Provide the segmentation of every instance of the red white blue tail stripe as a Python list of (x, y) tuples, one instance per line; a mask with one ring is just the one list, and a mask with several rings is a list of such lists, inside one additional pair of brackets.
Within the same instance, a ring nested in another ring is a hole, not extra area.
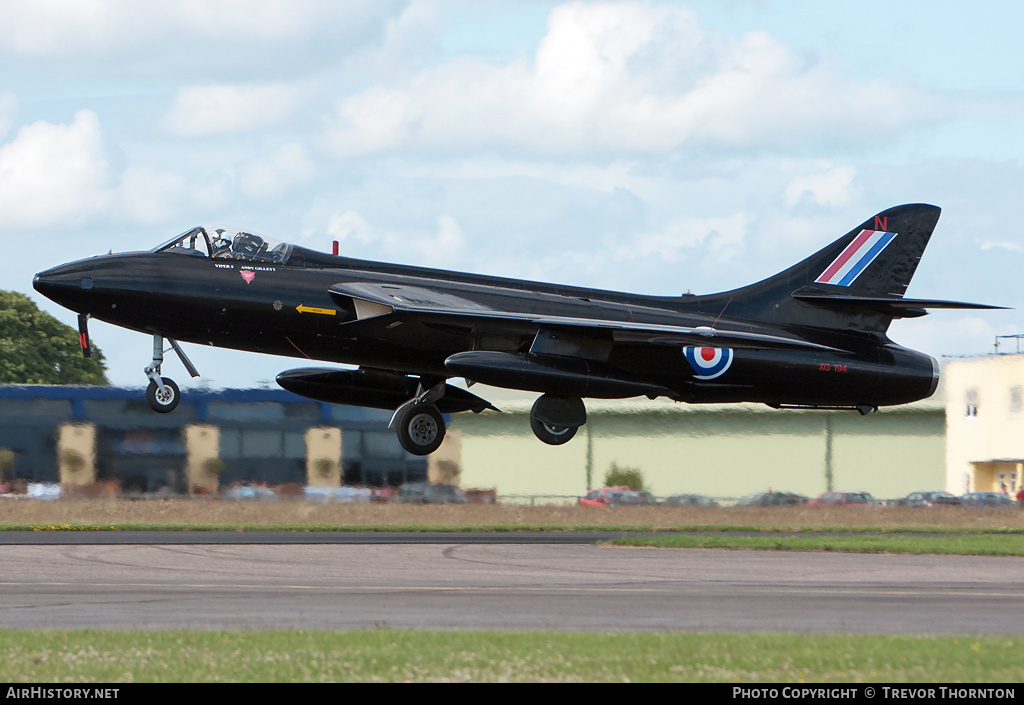
[(684, 347), (684, 354), (688, 362), (695, 372), (695, 378), (699, 380), (709, 380), (717, 378), (726, 372), (732, 364), (733, 358), (733, 350), (727, 349), (704, 347), (688, 347)]
[(815, 281), (817, 283), (844, 286), (850, 286), (898, 234), (894, 233), (864, 229), (852, 242)]

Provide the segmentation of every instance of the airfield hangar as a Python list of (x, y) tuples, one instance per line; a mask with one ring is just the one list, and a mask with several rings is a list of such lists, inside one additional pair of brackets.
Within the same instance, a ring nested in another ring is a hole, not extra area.
[(280, 389), (187, 390), (174, 413), (156, 414), (146, 405), (143, 390), (96, 386), (1, 385), (0, 390), (0, 450), (0, 462), (7, 462), (6, 479), (84, 485), (118, 483), (122, 491), (143, 493), (212, 491), (236, 482), (336, 486), (343, 477), (350, 484), (391, 485), (427, 479), (429, 460), (407, 454), (387, 427), (390, 414), (382, 411), (313, 402)]
[(498, 404), (505, 414), (456, 417), (451, 427), (462, 430), (463, 483), (496, 487), (501, 495), (536, 495), (543, 486), (553, 495), (581, 493), (580, 487), (599, 486), (611, 465), (639, 468), (655, 494), (694, 493), (720, 497), (737, 497), (769, 488), (815, 496), (827, 489), (865, 490), (880, 498), (897, 498), (915, 491), (942, 489), (958, 495), (970, 492), (1003, 492), (1014, 495), (1024, 486), (1024, 353), (1018, 352), (945, 359), (940, 386), (933, 397), (912, 404), (885, 408), (866, 416), (840, 411), (777, 411), (753, 404), (691, 406), (660, 400), (588, 401), (588, 423), (571, 443), (539, 453), (529, 451), (535, 441), (527, 429), (528, 400)]
[(425, 460), (405, 453), (388, 427), (389, 412), (312, 402), (282, 390), (186, 390), (180, 407), (167, 416), (151, 412), (138, 389), (0, 385), (0, 446), (13, 461), (8, 477), (37, 482), (117, 483), (124, 492), (210, 492), (237, 482), (335, 486), (340, 483), (379, 486), (426, 480), (455, 482), (466, 488), (494, 488), (505, 501), (566, 502), (601, 484), (612, 465), (639, 469), (656, 496), (691, 492), (729, 499), (770, 488), (816, 495), (828, 488), (866, 490), (879, 497), (897, 497), (915, 490), (941, 488), (945, 483), (945, 407), (936, 398), (863, 417), (853, 412), (778, 411), (754, 404), (695, 406), (659, 400), (588, 400), (588, 423), (571, 443), (556, 447), (541, 444), (531, 433), (527, 416), (533, 397), (496, 394), (495, 403), (504, 413), (454, 414), (444, 446)]
[(885, 499), (924, 489), (943, 489), (958, 494), (970, 491), (1015, 491), (1024, 485), (1024, 354), (1001, 354), (949, 360), (943, 367), (943, 385), (933, 398), (867, 415), (834, 411), (778, 411), (754, 404), (696, 406), (660, 400), (587, 400), (588, 422), (573, 441), (563, 446), (544, 446), (530, 432), (528, 418), (532, 397), (487, 389), (486, 393), (504, 413), (460, 414), (451, 417), (449, 434), (441, 450), (425, 459), (407, 454), (387, 428), (390, 412), (314, 402), (277, 389), (227, 390), (187, 390), (178, 409), (168, 415), (155, 414), (146, 406), (141, 390), (105, 387), (0, 385), (0, 475), (25, 481), (89, 483), (113, 481), (125, 492), (166, 492), (213, 491), (236, 482), (335, 486), (341, 483), (381, 486), (428, 480), (456, 482), (465, 488), (494, 488), (504, 500), (564, 502), (602, 484), (611, 466), (639, 469), (655, 495), (694, 493), (729, 499), (770, 488), (814, 496), (829, 488), (864, 490)]

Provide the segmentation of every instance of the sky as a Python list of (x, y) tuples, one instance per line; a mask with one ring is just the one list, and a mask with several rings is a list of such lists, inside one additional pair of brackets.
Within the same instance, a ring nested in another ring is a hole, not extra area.
[[(1009, 311), (941, 311), (891, 326), (894, 341), (939, 357), (992, 352), (995, 336), (1024, 333), (1024, 250), (1017, 205), (1024, 188), (1024, 4), (1016, 2), (735, 0), (572, 2), (537, 0), (162, 0), (4, 0), (0, 13), (0, 288), (27, 293), (45, 310), (74, 327), (76, 315), (45, 300), (30, 288), (34, 272), (107, 251), (147, 250), (196, 225), (221, 224), (329, 252), (334, 239), (348, 256), (658, 295), (719, 292), (760, 280), (800, 260), (889, 206), (921, 201), (943, 207), (942, 216), (907, 296), (982, 302), (1012, 307)], [(183, 386), (246, 387), (268, 384), (297, 360), (184, 345), (203, 377), (192, 382), (173, 356), (163, 368)], [(143, 386), (152, 343), (146, 336), (94, 321), (89, 328), (116, 384)]]

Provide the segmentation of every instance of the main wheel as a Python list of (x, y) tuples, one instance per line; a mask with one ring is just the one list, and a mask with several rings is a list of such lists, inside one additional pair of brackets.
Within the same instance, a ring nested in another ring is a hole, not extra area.
[(434, 404), (422, 403), (412, 405), (401, 412), (395, 424), (399, 442), (405, 450), (414, 455), (423, 456), (431, 453), (438, 449), (444, 438), (446, 430), (444, 419)]
[(163, 387), (158, 386), (152, 379), (146, 391), (146, 398), (148, 403), (153, 410), (159, 413), (168, 413), (174, 410), (180, 401), (180, 392), (175, 382), (169, 378), (161, 378)]
[(549, 445), (560, 445), (568, 442), (575, 436), (578, 430), (579, 426), (568, 426), (564, 427), (551, 425), (536, 418), (532, 413), (530, 419), (531, 428), (537, 438)]

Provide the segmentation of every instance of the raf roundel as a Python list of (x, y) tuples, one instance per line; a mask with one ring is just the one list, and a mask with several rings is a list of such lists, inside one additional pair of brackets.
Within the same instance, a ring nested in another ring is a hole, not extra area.
[(709, 380), (717, 378), (726, 372), (732, 364), (733, 358), (733, 350), (729, 349), (706, 347), (684, 347), (684, 354), (688, 362), (695, 372), (695, 378), (701, 380)]

